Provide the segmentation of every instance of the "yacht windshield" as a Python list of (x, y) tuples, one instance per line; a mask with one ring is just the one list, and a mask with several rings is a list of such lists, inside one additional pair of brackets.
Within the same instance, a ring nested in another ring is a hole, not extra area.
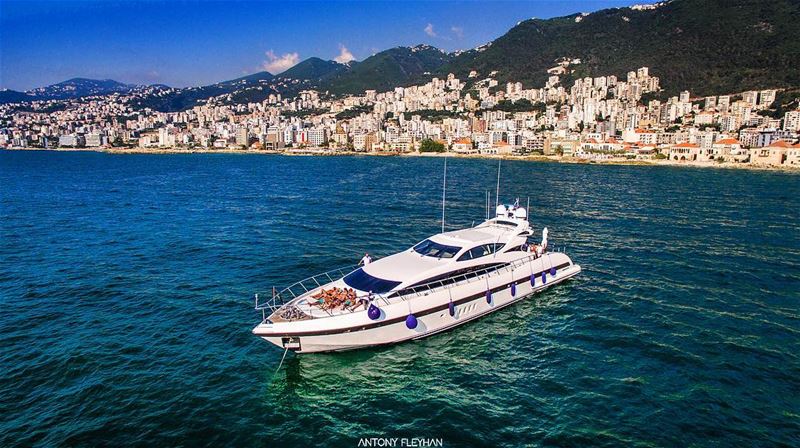
[(360, 268), (343, 277), (344, 282), (349, 286), (355, 289), (380, 294), (390, 291), (395, 287), (401, 283), (396, 281), (387, 280), (375, 277), (363, 271), (363, 268)]
[(495, 221), (498, 225), (502, 225), (514, 227), (517, 227), (517, 224), (513, 222), (500, 220)]
[(422, 255), (437, 258), (453, 258), (461, 249), (461, 247), (451, 246), (440, 244), (427, 239), (413, 247), (413, 250)]

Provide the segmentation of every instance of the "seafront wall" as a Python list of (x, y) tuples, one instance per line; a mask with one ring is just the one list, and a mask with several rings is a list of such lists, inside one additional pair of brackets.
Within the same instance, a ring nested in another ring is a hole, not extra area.
[(542, 162), (577, 164), (655, 166), (766, 170), (796, 172), (800, 173), (800, 166), (794, 165), (765, 165), (745, 163), (727, 162), (674, 161), (666, 159), (638, 159), (616, 158), (592, 159), (568, 156), (469, 154), (462, 154), (453, 152), (439, 153), (430, 153), (410, 152), (406, 153), (388, 152), (366, 152), (340, 151), (323, 148), (288, 149), (280, 151), (268, 150), (220, 149), (194, 148), (189, 149), (169, 148), (147, 148), (135, 147), (133, 148), (65, 148), (53, 149), (31, 148), (0, 148), (0, 150), (13, 151), (90, 152), (97, 152), (113, 154), (245, 154), (299, 156), (366, 156), (389, 157), (450, 157), (468, 159), (495, 159)]

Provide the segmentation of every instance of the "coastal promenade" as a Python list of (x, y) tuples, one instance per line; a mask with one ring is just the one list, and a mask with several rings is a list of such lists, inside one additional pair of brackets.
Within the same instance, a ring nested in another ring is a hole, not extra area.
[(65, 148), (53, 149), (31, 148), (14, 148), (0, 149), (0, 151), (39, 151), (62, 152), (95, 152), (113, 154), (220, 154), (306, 156), (364, 156), (387, 157), (452, 157), (466, 159), (495, 159), (574, 164), (686, 167), (783, 171), (800, 173), (800, 165), (770, 165), (746, 163), (707, 161), (680, 161), (653, 158), (643, 159), (632, 159), (624, 157), (593, 158), (553, 155), (508, 155), (486, 154), (464, 154), (450, 151), (441, 153), (380, 151), (367, 152), (345, 151), (323, 148), (290, 148), (282, 150), (260, 150), (197, 148), (147, 148), (135, 147), (133, 148)]

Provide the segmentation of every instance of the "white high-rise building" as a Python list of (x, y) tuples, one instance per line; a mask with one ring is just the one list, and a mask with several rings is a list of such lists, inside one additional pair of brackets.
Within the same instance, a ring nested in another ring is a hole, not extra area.
[(717, 107), (720, 112), (727, 112), (730, 106), (730, 96), (726, 95), (722, 95), (724, 96), (719, 96), (717, 100)]
[(762, 90), (759, 95), (759, 105), (765, 107), (769, 106), (775, 101), (777, 90)]
[(98, 133), (90, 133), (85, 135), (85, 143), (87, 147), (98, 147), (102, 145), (102, 139), (100, 134)]
[(310, 145), (315, 146), (321, 146), (327, 143), (327, 128), (313, 128), (308, 131), (308, 140)]
[(784, 117), (783, 130), (790, 131), (800, 131), (800, 109), (795, 111), (791, 111), (786, 113)]
[(249, 146), (249, 130), (245, 127), (241, 127), (237, 129), (236, 134), (235, 140), (237, 145), (243, 146), (245, 147)]
[(743, 97), (742, 100), (752, 106), (753, 106), (757, 105), (758, 93), (757, 91), (748, 91), (743, 93)]

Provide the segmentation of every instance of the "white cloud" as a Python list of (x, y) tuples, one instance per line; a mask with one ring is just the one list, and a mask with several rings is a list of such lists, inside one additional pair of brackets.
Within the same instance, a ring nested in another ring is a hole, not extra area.
[(355, 58), (351, 52), (342, 44), (339, 44), (339, 48), (340, 52), (338, 56), (334, 60), (339, 63), (347, 63), (354, 60)]
[(464, 34), (464, 30), (463, 27), (453, 26), (452, 25), (451, 30), (455, 36), (456, 35), (459, 39), (463, 38)]
[(424, 27), (424, 31), (428, 36), (432, 37), (436, 37), (438, 36), (434, 29), (434, 26), (430, 23), (429, 22), (425, 28)]
[(161, 80), (162, 78), (159, 72), (155, 70), (152, 70), (146, 73), (146, 77), (147, 81), (151, 83), (155, 83)]
[(299, 62), (299, 54), (295, 52), (293, 53), (287, 53), (277, 57), (271, 49), (265, 53), (267, 59), (262, 64), (262, 69), (263, 69), (273, 74), (278, 74), (290, 68)]

